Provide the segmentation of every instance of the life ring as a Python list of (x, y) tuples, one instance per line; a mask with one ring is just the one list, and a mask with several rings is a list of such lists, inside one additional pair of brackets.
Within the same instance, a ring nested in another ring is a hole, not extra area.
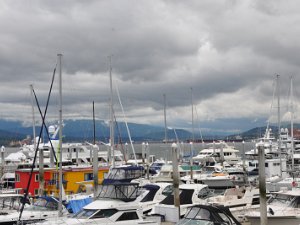
[(292, 183), (292, 187), (297, 187), (298, 185), (296, 181), (293, 181)]

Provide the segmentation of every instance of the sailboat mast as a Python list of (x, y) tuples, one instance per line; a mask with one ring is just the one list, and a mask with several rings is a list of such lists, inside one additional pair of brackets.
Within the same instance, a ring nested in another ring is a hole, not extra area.
[(110, 70), (109, 69), (110, 81), (110, 154), (107, 156), (112, 159), (111, 160), (110, 162), (113, 167), (115, 166), (114, 151), (114, 120), (113, 103), (113, 94), (112, 77), (112, 71), (111, 60), (111, 56), (109, 56)]
[(194, 151), (193, 147), (194, 148), (193, 144), (195, 140), (194, 131), (194, 114), (193, 97), (193, 90), (191, 86), (191, 98), (192, 114), (192, 141), (190, 143), (191, 152), (190, 159), (190, 178), (192, 182), (193, 180), (193, 161)]
[(293, 99), (293, 76), (291, 76), (290, 79), (290, 103), (291, 119), (291, 145), (292, 161), (292, 170), (294, 173), (294, 134), (293, 130), (294, 132), (293, 124), (294, 120), (293, 122), (294, 116)]
[(194, 113), (193, 98), (193, 90), (191, 86), (191, 99), (192, 113), (192, 141), (193, 143), (195, 139), (194, 132)]
[(93, 102), (93, 106), (92, 104), (93, 108), (93, 143), (95, 146), (96, 142), (96, 134), (95, 119), (95, 113), (94, 100)]
[(30, 88), (31, 97), (32, 113), (32, 117), (33, 133), (33, 139), (34, 149), (36, 149), (36, 138), (35, 125), (36, 127), (35, 120), (34, 105), (33, 90), (33, 86), (31, 83)]
[(62, 212), (62, 198), (63, 188), (62, 184), (63, 182), (62, 165), (62, 54), (58, 54), (59, 68), (59, 206), (58, 204), (59, 216), (61, 217), (63, 213)]
[(168, 142), (167, 131), (167, 127), (166, 112), (166, 94), (163, 94), (164, 102), (164, 118), (165, 132), (165, 140), (164, 138), (165, 141), (163, 142), (167, 143)]
[(279, 79), (280, 75), (277, 75), (277, 101), (278, 109), (277, 107), (278, 111), (278, 146), (280, 161), (280, 174), (282, 177), (282, 161), (281, 163), (282, 158), (280, 157), (282, 157), (281, 146), (281, 126), (280, 109), (280, 92)]

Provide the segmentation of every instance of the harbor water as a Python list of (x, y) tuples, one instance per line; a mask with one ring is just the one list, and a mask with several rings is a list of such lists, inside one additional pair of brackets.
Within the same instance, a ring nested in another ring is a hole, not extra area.
[[(126, 152), (126, 155), (129, 156), (134, 153), (142, 153), (142, 149), (145, 148), (145, 152), (150, 155), (154, 155), (157, 160), (161, 158), (171, 162), (172, 156), (172, 143), (150, 143), (145, 142), (143, 143), (134, 143), (133, 145), (126, 143), (121, 145), (117, 145), (117, 148), (122, 151)], [(213, 143), (192, 143), (194, 144), (186, 143), (182, 143), (177, 144), (180, 151), (181, 149), (182, 154), (186, 156), (193, 155), (198, 155), (199, 151), (205, 148), (211, 147)], [(244, 152), (251, 150), (255, 147), (255, 142), (244, 142), (246, 143), (238, 142), (227, 142), (228, 145), (233, 146), (238, 150), (240, 155), (242, 156)], [(5, 157), (11, 153), (19, 151), (21, 147), (5, 147)], [(110, 147), (105, 145), (100, 145), (100, 150), (105, 151)]]

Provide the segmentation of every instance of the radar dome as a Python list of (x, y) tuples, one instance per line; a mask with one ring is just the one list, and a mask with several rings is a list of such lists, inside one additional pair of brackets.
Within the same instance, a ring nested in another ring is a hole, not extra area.
[(54, 134), (56, 129), (55, 130), (55, 126), (51, 125), (52, 126), (49, 126), (48, 130), (50, 134)]

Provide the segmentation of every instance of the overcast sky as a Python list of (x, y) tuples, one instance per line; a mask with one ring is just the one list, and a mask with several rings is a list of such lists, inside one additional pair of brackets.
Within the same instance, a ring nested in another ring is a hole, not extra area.
[[(256, 0), (187, 0), (108, 0), (66, 1), (57, 0), (30, 1), (1, 0), (0, 5), (0, 74), (1, 78), (0, 101), (1, 118), (26, 121), (31, 119), (31, 102), (29, 86), (32, 83), (43, 110), (50, 86), (53, 71), (57, 63), (57, 54), (62, 52), (63, 119), (92, 118), (92, 102), (95, 100), (96, 118), (109, 120), (109, 63), (108, 56), (112, 55), (112, 70), (114, 90), (114, 102), (117, 119), (124, 120), (116, 92), (117, 86), (119, 91), (127, 121), (159, 125), (164, 126), (164, 94), (166, 95), (167, 123), (169, 127), (191, 128), (192, 114), (191, 102), (193, 101), (195, 126), (205, 130), (213, 129), (242, 131), (253, 127), (266, 125), (266, 120), (272, 113), (277, 112), (277, 99), (273, 100), (274, 80), (279, 73), (281, 115), (287, 112), (287, 98), (290, 88), (290, 76), (293, 76), (294, 96), (293, 103), (296, 113), (300, 95), (300, 82), (299, 69), (300, 3), (295, 0), (260, 1)], [(47, 118), (52, 119), (58, 118), (58, 74), (57, 72)]]

